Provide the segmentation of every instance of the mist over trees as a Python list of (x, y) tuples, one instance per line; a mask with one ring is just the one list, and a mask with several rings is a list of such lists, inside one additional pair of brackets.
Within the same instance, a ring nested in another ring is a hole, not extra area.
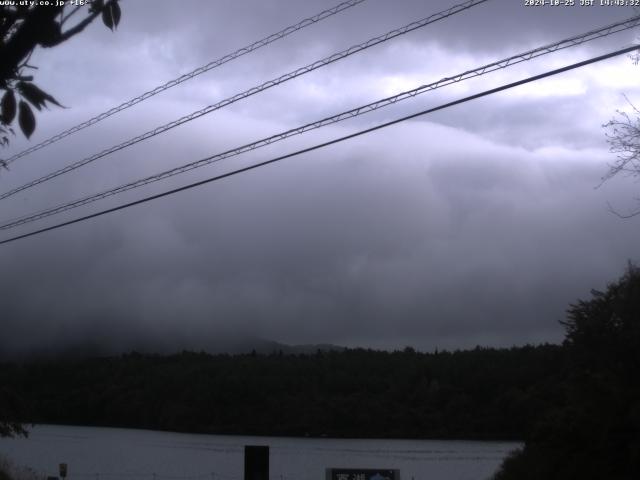
[(0, 384), (20, 400), (19, 408), (5, 409), (3, 429), (20, 428), (20, 422), (126, 427), (203, 433), (307, 436), (408, 438), (525, 439), (525, 446), (508, 457), (494, 479), (640, 479), (640, 359), (640, 268), (630, 264), (622, 277), (602, 291), (592, 291), (591, 298), (570, 305), (565, 322), (566, 338), (562, 345), (526, 346), (500, 349), (479, 347), (466, 351), (421, 353), (409, 348), (393, 352), (353, 349), (287, 354), (275, 350), (269, 354), (216, 355), (188, 352), (166, 356), (132, 353), (117, 357), (64, 359), (0, 364)]

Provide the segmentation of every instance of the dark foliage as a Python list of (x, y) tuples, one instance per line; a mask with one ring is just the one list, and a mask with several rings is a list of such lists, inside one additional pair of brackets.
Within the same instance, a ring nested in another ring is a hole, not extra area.
[(25, 416), (24, 404), (22, 400), (16, 393), (0, 383), (0, 437), (27, 436), (28, 433), (21, 423), (17, 421)]
[(591, 299), (571, 306), (565, 324), (567, 332), (565, 344), (570, 375), (564, 387), (567, 403), (555, 407), (541, 417), (530, 432), (524, 449), (506, 460), (500, 473), (496, 476), (496, 480), (559, 479), (601, 479), (616, 480), (640, 478), (640, 306), (640, 269), (630, 265), (626, 273), (619, 281), (608, 286), (605, 292), (593, 291)]
[[(16, 5), (6, 5), (0, 6), (0, 91), (4, 91), (0, 105), (0, 145), (8, 145), (9, 135), (14, 133), (10, 126), (16, 117), (17, 113), (19, 127), (26, 137), (30, 137), (36, 128), (36, 121), (31, 105), (38, 110), (50, 103), (61, 106), (55, 98), (41, 89), (32, 82), (33, 76), (24, 74), (25, 70), (36, 68), (28, 64), (32, 53), (36, 47), (50, 48), (59, 45), (81, 32), (96, 18), (101, 14), (103, 23), (112, 30), (116, 28), (120, 20), (121, 14), (118, 0), (94, 0), (90, 6), (54, 5), (34, 5), (38, 2), (16, 2)], [(83, 17), (70, 27), (69, 20), (78, 13)], [(17, 93), (23, 99), (18, 103), (16, 97)]]
[(30, 412), (19, 420), (31, 422), (132, 427), (191, 432), (315, 436), (511, 439), (522, 438), (533, 420), (562, 400), (558, 387), (564, 374), (564, 351), (559, 345), (505, 349), (485, 349), (427, 354), (417, 353), (411, 349), (394, 353), (358, 349), (317, 353), (310, 355), (254, 354), (234, 356), (184, 352), (174, 356), (155, 356), (132, 353), (121, 357), (83, 360), (64, 360), (0, 366), (0, 384), (9, 385), (22, 396)]

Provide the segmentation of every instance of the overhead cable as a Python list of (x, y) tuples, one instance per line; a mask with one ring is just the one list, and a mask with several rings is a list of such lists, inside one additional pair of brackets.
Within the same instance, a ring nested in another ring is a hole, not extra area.
[(99, 122), (117, 113), (129, 108), (162, 92), (189, 80), (197, 76), (270, 44), (300, 30), (359, 4), (367, 0), (348, 0), (288, 27), (253, 43), (221, 57), (209, 63), (179, 77), (169, 81), (123, 103), (53, 136), (12, 156), (3, 162), (8, 165), (18, 159), (43, 148)]
[(640, 46), (634, 46), (629, 47), (550, 71), (491, 89), (406, 116), (341, 137), (265, 161), (238, 169), (187, 185), (94, 213), (0, 241), (0, 245), (12, 242), (81, 222), (148, 202), (242, 173), (272, 164), (282, 160), (313, 151), (382, 129), (408, 120), (470, 101), (542, 79), (630, 52), (640, 50)]
[(257, 86), (161, 126), (93, 155), (80, 160), (0, 195), (0, 200), (7, 198), (17, 193), (77, 169), (108, 155), (165, 132), (176, 127), (263, 91), (340, 60), (387, 41), (461, 12), (489, 0), (469, 0), (423, 19), (404, 26), (368, 40), (364, 42), (295, 70)]
[(476, 77), (563, 49), (574, 46), (624, 30), (632, 28), (640, 24), (640, 15), (632, 18), (521, 53), (449, 77), (361, 106), (250, 143), (177, 167), (94, 194), (33, 213), (0, 224), (0, 230), (4, 230), (35, 221), (82, 206), (161, 180), (235, 156), (257, 149), (300, 134), (383, 108), (426, 92), (447, 86), (467, 79)]

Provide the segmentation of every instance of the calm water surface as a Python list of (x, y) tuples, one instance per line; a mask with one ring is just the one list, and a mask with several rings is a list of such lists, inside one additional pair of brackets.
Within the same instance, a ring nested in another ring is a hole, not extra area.
[(520, 445), (516, 443), (496, 442), (413, 440), (355, 440), (201, 435), (126, 429), (40, 425), (33, 428), (29, 439), (0, 439), (0, 454), (17, 464), (28, 466), (47, 475), (56, 475), (58, 463), (65, 462), (70, 466), (68, 480), (80, 479), (105, 480), (132, 480), (137, 478), (151, 480), (199, 478), (208, 480), (243, 479), (243, 445), (270, 445), (270, 474), (272, 480), (324, 480), (325, 467), (400, 468), (402, 480), (482, 480), (490, 478), (506, 455)]

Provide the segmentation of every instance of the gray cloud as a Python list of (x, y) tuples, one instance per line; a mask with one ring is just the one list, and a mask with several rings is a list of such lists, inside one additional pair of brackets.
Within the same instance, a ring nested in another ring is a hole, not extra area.
[[(628, 60), (618, 58), (609, 67), (577, 72), (540, 90), (515, 91), (468, 104), (188, 192), (3, 247), (0, 251), (3, 332), (0, 349), (8, 353), (78, 344), (127, 349), (150, 343), (168, 348), (203, 348), (219, 339), (245, 335), (296, 343), (328, 342), (386, 347), (455, 348), (478, 344), (509, 345), (562, 339), (560, 321), (569, 303), (619, 276), (627, 259), (638, 258), (636, 220), (621, 221), (606, 211), (606, 203), (628, 206), (638, 185), (620, 180), (594, 190), (611, 159), (600, 126), (622, 102), (621, 93), (637, 94), (637, 88), (616, 79), (616, 72), (629, 71)], [(512, 2), (490, 2), (443, 24), (274, 89), (3, 202), (2, 218), (12, 217), (213, 153), (379, 97), (413, 82), (422, 83), (620, 18), (623, 14), (605, 8), (527, 9)], [(321, 7), (301, 2), (243, 2), (239, 5), (194, 2), (198, 9), (174, 2), (158, 2), (151, 16), (143, 1), (123, 6), (123, 25), (115, 35), (96, 24), (79, 40), (35, 57), (41, 84), (73, 108), (41, 114), (36, 135), (42, 139), (147, 88), (317, 11)], [(447, 2), (370, 2), (289, 40), (202, 77), (17, 163), (2, 179), (3, 190), (23, 182), (328, 53), (451, 5)], [(608, 45), (594, 45), (461, 86), (432, 93), (402, 105), (176, 178), (63, 217), (69, 218), (325, 140), (391, 118), (606, 50)], [(15, 152), (28, 144), (14, 141)]]

